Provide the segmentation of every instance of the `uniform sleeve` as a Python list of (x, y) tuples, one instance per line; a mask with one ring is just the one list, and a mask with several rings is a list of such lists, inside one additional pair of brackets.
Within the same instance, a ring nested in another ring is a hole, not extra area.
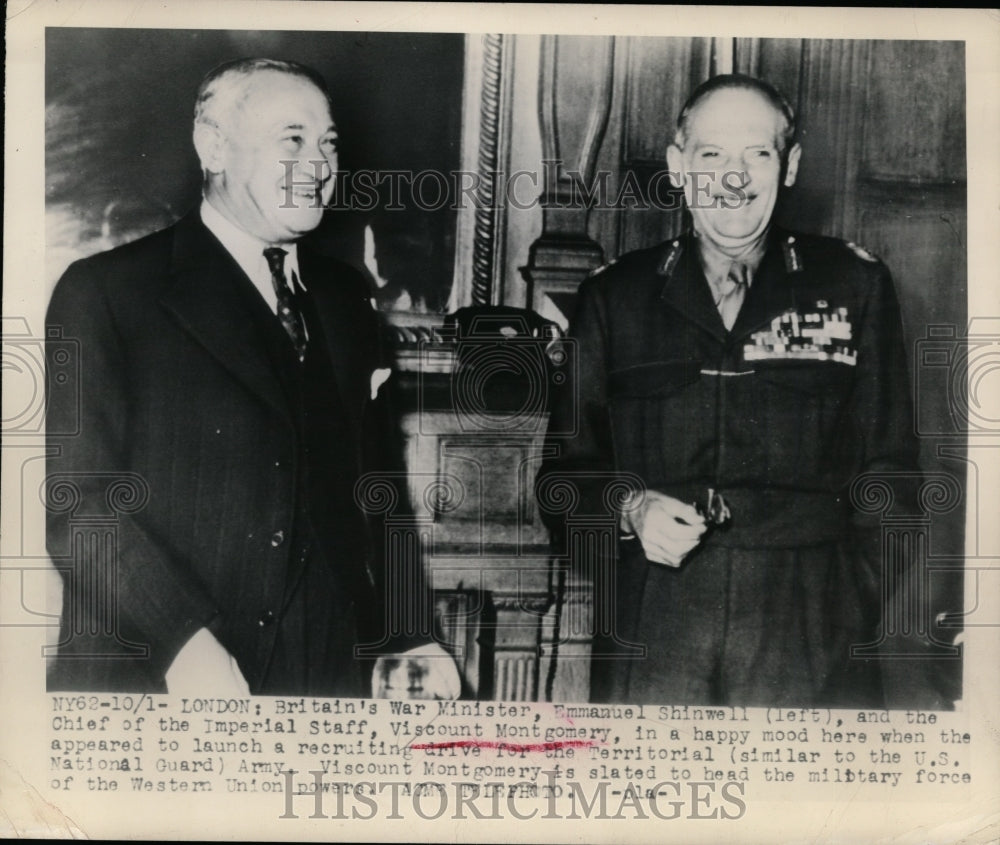
[(610, 516), (609, 484), (616, 476), (609, 407), (608, 386), (609, 367), (606, 317), (594, 279), (583, 283), (578, 294), (576, 310), (564, 346), (570, 362), (565, 379), (552, 387), (549, 399), (549, 422), (546, 443), (546, 457), (540, 469), (536, 483), (536, 493), (542, 518), (550, 529), (557, 547), (564, 534), (565, 517), (571, 513), (601, 516)]
[[(890, 490), (894, 501), (892, 508), (894, 514), (912, 512), (916, 506), (916, 491), (920, 482), (919, 451), (914, 429), (912, 399), (900, 307), (888, 269), (878, 262), (871, 267), (867, 286), (869, 294), (860, 318), (858, 333), (858, 369), (851, 413), (862, 443), (862, 456), (859, 474), (866, 474), (872, 483), (883, 484)], [(875, 596), (879, 594), (882, 572), (881, 525), (882, 515), (858, 507), (856, 500), (852, 516), (856, 539), (864, 566), (863, 577)], [(863, 497), (864, 493), (855, 483), (854, 498)]]
[[(52, 296), (46, 320), (47, 337), (61, 336), (61, 344), (48, 344), (47, 355), (61, 355), (67, 340), (79, 351), (78, 390), (51, 391), (46, 412), (48, 456), (48, 495), (47, 546), (64, 584), (62, 656), (75, 689), (115, 687), (114, 678), (142, 679), (155, 687), (188, 637), (214, 620), (218, 609), (184, 561), (177, 560), (165, 543), (148, 533), (141, 508), (145, 482), (131, 471), (129, 451), (129, 394), (125, 351), (98, 274), (87, 264), (76, 263), (65, 273)], [(113, 541), (96, 550), (92, 544), (71, 550), (72, 521), (88, 516), (117, 514)], [(107, 655), (135, 654), (134, 644), (148, 647), (148, 658), (121, 660)]]

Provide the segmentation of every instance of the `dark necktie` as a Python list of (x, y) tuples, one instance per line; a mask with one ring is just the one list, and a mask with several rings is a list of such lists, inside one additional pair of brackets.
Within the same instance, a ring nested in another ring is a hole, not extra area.
[(727, 330), (731, 330), (735, 322), (744, 300), (749, 282), (749, 272), (746, 265), (738, 262), (733, 262), (722, 286), (722, 294), (716, 304), (723, 322)]
[(295, 296), (289, 286), (284, 269), (284, 260), (287, 252), (281, 248), (271, 247), (263, 251), (270, 270), (273, 287), (277, 297), (277, 316), (289, 337), (301, 362), (304, 358), (306, 347), (306, 337), (304, 321), (295, 301)]

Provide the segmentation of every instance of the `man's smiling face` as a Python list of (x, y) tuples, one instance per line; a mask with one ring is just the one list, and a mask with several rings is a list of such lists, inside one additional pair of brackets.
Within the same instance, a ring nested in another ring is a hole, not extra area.
[(723, 252), (737, 254), (757, 242), (768, 229), (781, 184), (789, 186), (794, 183), (800, 152), (797, 143), (787, 153), (787, 167), (783, 161), (783, 142), (784, 116), (758, 92), (741, 88), (726, 88), (714, 92), (695, 105), (687, 119), (683, 149), (673, 144), (668, 150), (668, 165), (678, 184), (683, 185), (687, 204), (692, 214), (696, 231)]
[(219, 209), (242, 228), (262, 241), (273, 244), (293, 241), (316, 228), (332, 195), (335, 171), (338, 165), (336, 131), (325, 95), (306, 79), (286, 73), (263, 70), (252, 77), (247, 95), (229, 108), (219, 128), (220, 138), (218, 173), (212, 199)]

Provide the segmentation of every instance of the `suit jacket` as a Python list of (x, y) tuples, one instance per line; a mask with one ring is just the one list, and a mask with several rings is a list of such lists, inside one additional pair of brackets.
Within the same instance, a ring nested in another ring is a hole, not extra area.
[[(193, 632), (208, 625), (239, 660), (252, 691), (260, 681), (275, 641), (274, 617), (302, 562), (294, 557), (291, 539), (303, 453), (285, 392), (261, 337), (261, 318), (275, 320), (245, 274), (194, 212), (171, 227), (124, 246), (74, 263), (60, 281), (49, 304), (48, 333), (79, 341), (79, 403), (54, 399), (47, 412), (50, 435), (48, 545), (65, 585), (61, 641), (49, 686), (81, 689), (163, 689), (164, 673)], [(382, 364), (377, 321), (364, 280), (353, 269), (299, 247), (299, 265), (323, 330), (350, 436), (341, 444), (357, 477), (373, 464), (371, 375)], [(339, 536), (358, 577), (351, 580), (356, 607), (375, 608), (380, 575), (364, 519), (348, 512), (331, 530)]]
[[(568, 380), (553, 392), (549, 436), (552, 457), (541, 468), (537, 486), (540, 508), (561, 547), (570, 548), (566, 518), (613, 517), (623, 485), (658, 490), (688, 503), (705, 503), (709, 487), (722, 493), (734, 514), (727, 529), (709, 529), (698, 555), (722, 548), (749, 568), (763, 568), (785, 551), (845, 543), (852, 584), (824, 585), (822, 622), (864, 638), (878, 621), (881, 558), (879, 517), (858, 507), (850, 487), (862, 472), (887, 473), (897, 488), (897, 509), (906, 509), (917, 482), (917, 452), (899, 308), (889, 273), (881, 262), (856, 247), (831, 238), (775, 231), (731, 333), (726, 331), (699, 264), (691, 235), (625, 255), (581, 284), (567, 349), (576, 359)], [(627, 639), (670, 651), (656, 636), (664, 615), (684, 612), (668, 600), (672, 570), (649, 566), (638, 543), (624, 538), (614, 550), (613, 561), (589, 561), (588, 565), (612, 569), (600, 592), (612, 582), (617, 592), (616, 631)], [(775, 618), (770, 626), (776, 639), (790, 628)], [(614, 698), (628, 694), (621, 684), (601, 694)], [(696, 573), (701, 559), (694, 554), (683, 566)], [(648, 675), (654, 664), (637, 667)]]

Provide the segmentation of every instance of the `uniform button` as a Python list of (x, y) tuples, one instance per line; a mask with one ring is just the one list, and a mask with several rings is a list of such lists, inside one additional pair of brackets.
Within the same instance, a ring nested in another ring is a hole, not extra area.
[(281, 529), (273, 533), (271, 539), (271, 543), (273, 547), (277, 547), (281, 545), (284, 541), (284, 533)]
[(275, 616), (273, 612), (268, 610), (261, 614), (258, 620), (259, 627), (263, 628), (273, 624), (275, 620)]

